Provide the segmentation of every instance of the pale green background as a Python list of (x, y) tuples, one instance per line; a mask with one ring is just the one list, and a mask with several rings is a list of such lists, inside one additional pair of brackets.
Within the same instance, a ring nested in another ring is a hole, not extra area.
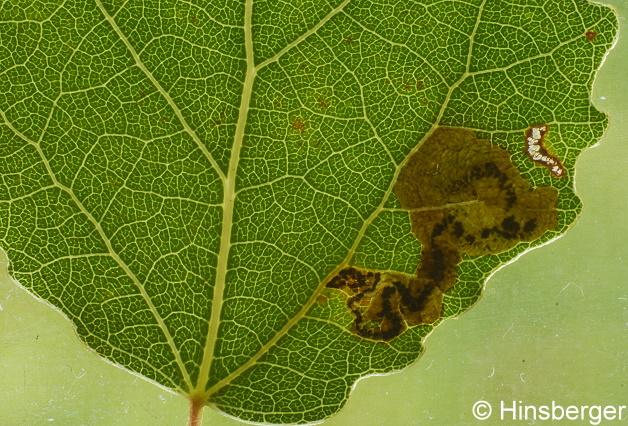
[[(610, 115), (610, 128), (599, 146), (584, 153), (577, 163), (577, 191), (585, 205), (579, 222), (561, 239), (527, 254), (492, 277), (479, 304), (457, 320), (446, 321), (428, 338), (426, 355), (404, 373), (361, 380), (345, 408), (325, 425), (507, 424), (496, 419), (480, 422), (471, 416), (471, 406), (480, 398), (497, 405), (500, 400), (519, 400), (529, 405), (551, 404), (552, 399), (563, 405), (628, 405), (628, 299), (626, 247), (628, 200), (628, 89), (628, 0), (613, 1), (620, 14), (620, 41), (605, 62), (594, 87), (593, 102)], [(6, 275), (6, 260), (2, 258), (0, 268), (0, 425), (60, 424), (67, 425), (92, 424), (162, 424), (185, 425), (188, 408), (186, 400), (104, 362), (80, 343), (68, 321), (15, 285)], [(204, 425), (240, 425), (207, 408), (204, 417)]]

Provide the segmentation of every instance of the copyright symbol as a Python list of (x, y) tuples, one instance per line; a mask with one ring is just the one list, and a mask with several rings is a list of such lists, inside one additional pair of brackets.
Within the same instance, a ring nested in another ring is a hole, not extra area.
[(476, 402), (473, 406), (472, 411), (475, 418), (479, 420), (485, 420), (489, 418), (492, 412), (492, 407), (488, 402), (480, 400)]

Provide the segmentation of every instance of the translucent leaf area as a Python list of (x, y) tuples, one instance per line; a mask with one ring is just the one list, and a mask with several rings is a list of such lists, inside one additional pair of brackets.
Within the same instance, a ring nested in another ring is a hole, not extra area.
[(58, 308), (73, 322), (80, 338), (99, 355), (192, 400), (192, 411), (206, 405), (249, 422), (305, 423), (323, 420), (343, 407), (355, 382), (363, 376), (400, 370), (421, 357), (424, 338), (445, 318), (458, 316), (477, 302), (489, 274), (528, 249), (556, 238), (574, 223), (582, 206), (573, 189), (577, 155), (602, 137), (608, 118), (589, 103), (592, 80), (616, 37), (617, 18), (611, 8), (579, 0), (301, 1), (254, 0), (228, 1), (9, 0), (0, 4), (0, 247), (8, 253), (10, 275), (30, 292)]

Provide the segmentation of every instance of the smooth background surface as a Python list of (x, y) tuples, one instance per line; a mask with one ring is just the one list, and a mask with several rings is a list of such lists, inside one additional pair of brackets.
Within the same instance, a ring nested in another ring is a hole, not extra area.
[[(585, 152), (577, 163), (577, 191), (585, 204), (581, 218), (562, 239), (526, 254), (491, 277), (481, 302), (460, 318), (443, 323), (427, 340), (427, 353), (412, 367), (399, 374), (361, 380), (345, 408), (325, 425), (504, 424), (495, 413), (489, 421), (479, 422), (471, 416), (471, 406), (481, 398), (497, 406), (499, 402), (517, 400), (529, 405), (559, 404), (567, 405), (628, 405), (628, 268), (626, 245), (628, 230), (628, 167), (628, 0), (612, 1), (620, 15), (620, 41), (605, 62), (594, 87), (593, 102), (610, 116), (610, 128), (599, 146)], [(187, 401), (101, 360), (78, 341), (68, 320), (18, 287), (6, 276), (6, 258), (0, 261), (0, 424), (126, 425), (151, 423), (185, 425), (188, 410)], [(240, 425), (207, 408), (204, 417), (204, 425)]]

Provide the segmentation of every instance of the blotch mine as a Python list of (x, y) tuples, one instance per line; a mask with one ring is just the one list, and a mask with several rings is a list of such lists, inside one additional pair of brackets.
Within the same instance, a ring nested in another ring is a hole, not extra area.
[(440, 317), (440, 303), (442, 296), (437, 286), (430, 285), (422, 286), (417, 277), (412, 275), (390, 272), (375, 272), (351, 267), (344, 269), (328, 283), (326, 287), (342, 290), (347, 294), (347, 307), (354, 318), (353, 333), (362, 338), (380, 341), (390, 341), (407, 329), (408, 318), (412, 318), (415, 322), (432, 323)]
[(348, 295), (347, 306), (354, 318), (353, 333), (359, 337), (381, 341), (391, 341), (410, 326), (433, 323), (442, 317), (444, 294), (456, 284), (456, 266), (462, 261), (462, 255), (479, 256), (503, 252), (523, 241), (534, 241), (557, 226), (556, 206), (558, 191), (552, 187), (532, 187), (512, 163), (508, 151), (476, 137), (475, 133), (465, 129), (437, 128), (409, 158), (400, 173), (393, 190), (403, 209), (408, 211), (412, 232), (421, 244), (421, 260), (415, 275), (362, 270), (351, 267), (344, 269), (328, 283), (326, 287), (342, 290)]

